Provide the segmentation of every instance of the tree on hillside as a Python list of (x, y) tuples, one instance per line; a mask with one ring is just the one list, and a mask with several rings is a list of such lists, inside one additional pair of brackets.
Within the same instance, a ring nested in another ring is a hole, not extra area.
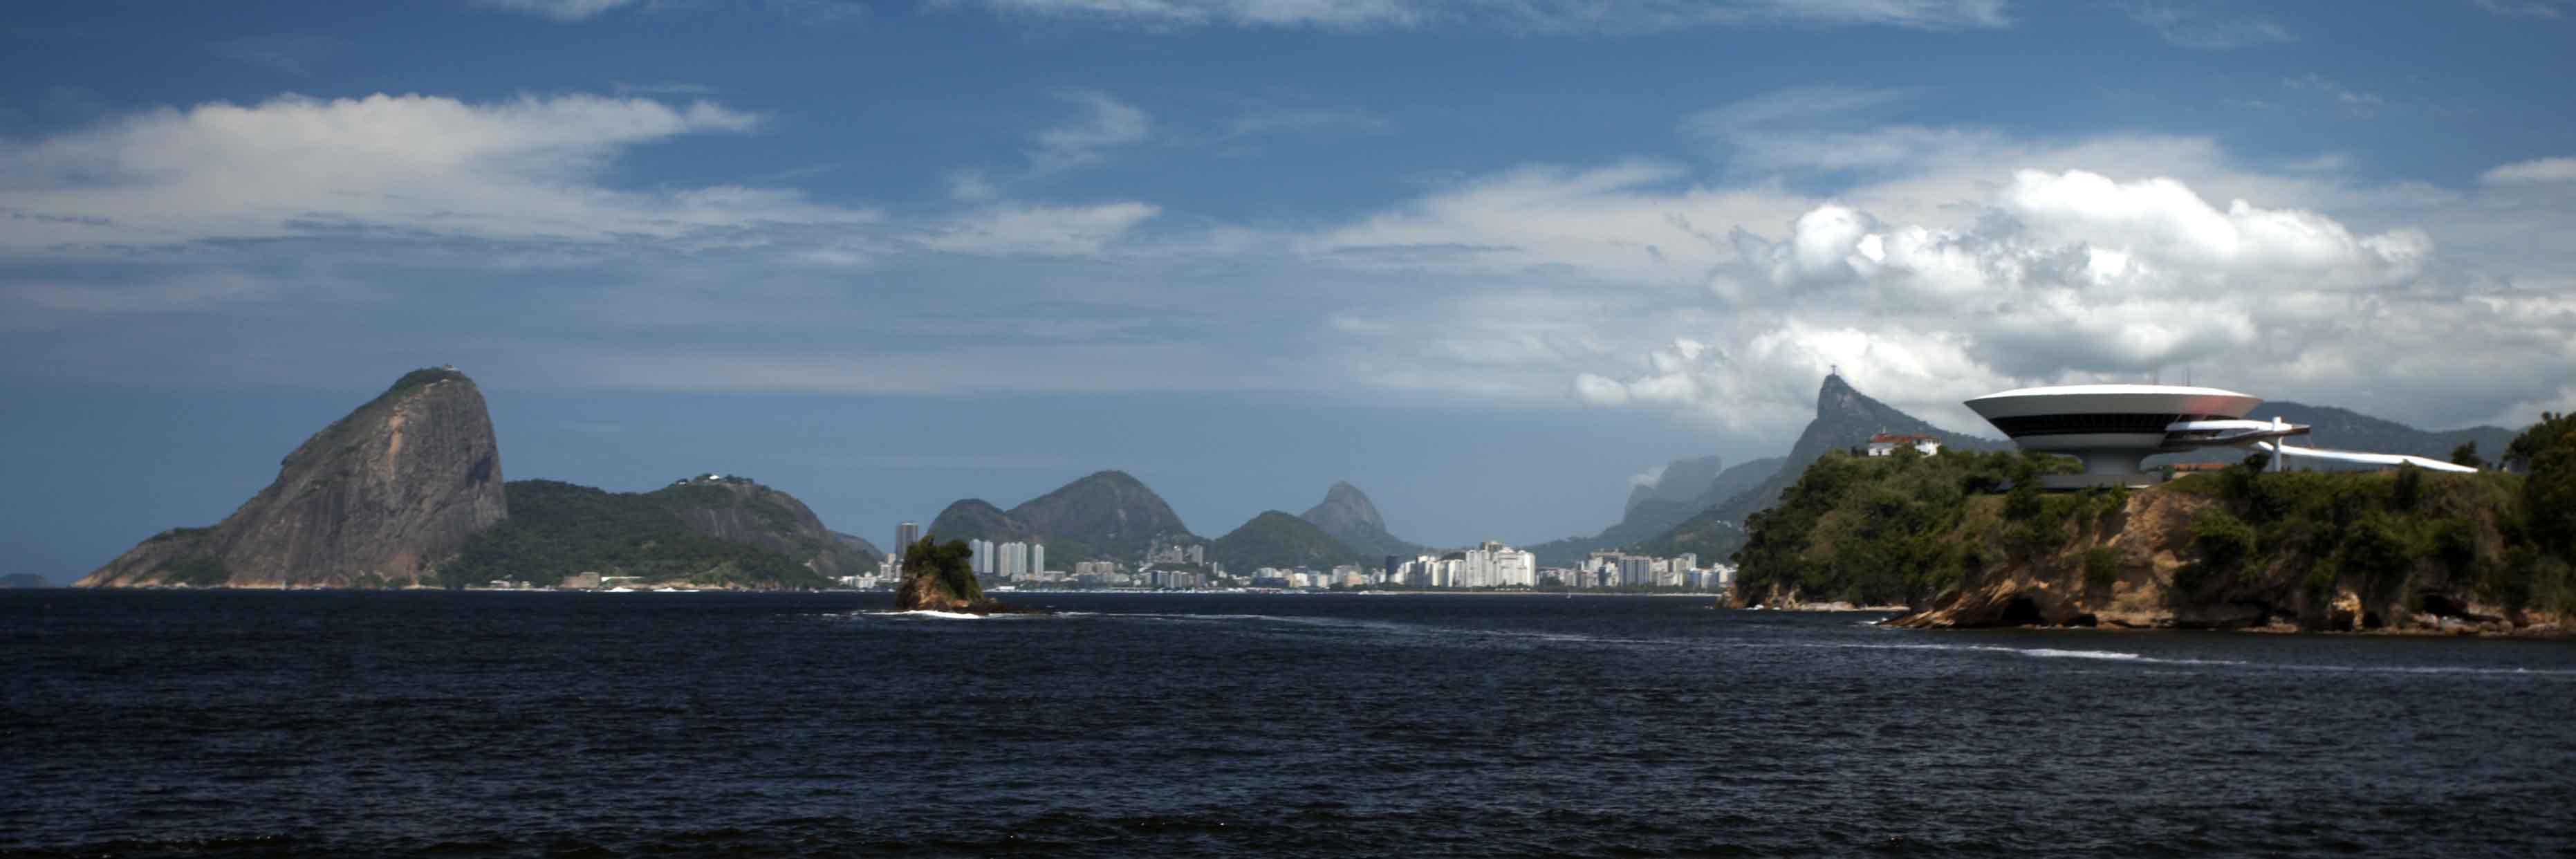
[(2529, 469), (2522, 489), (2525, 515), (2533, 541), (2565, 558), (2576, 560), (2576, 413), (2562, 415), (2544, 412), (2541, 421), (2516, 438), (2506, 450), (2506, 461)]
[(2474, 441), (2462, 442), (2451, 454), (2449, 461), (2455, 464), (2473, 468), (2487, 468), (2487, 463), (2476, 453), (2476, 445)]

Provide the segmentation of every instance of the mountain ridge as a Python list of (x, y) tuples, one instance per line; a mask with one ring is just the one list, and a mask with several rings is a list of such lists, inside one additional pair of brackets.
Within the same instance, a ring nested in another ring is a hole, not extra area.
[(1156, 542), (1181, 542), (1198, 540), (1159, 494), (1123, 471), (1105, 470), (1087, 475), (1005, 511), (981, 499), (960, 499), (941, 511), (924, 533), (941, 539), (1012, 541), (1036, 539), (1047, 543), (1050, 561), (1106, 560), (1134, 561)]
[(1325, 569), (1342, 564), (1370, 565), (1360, 552), (1339, 541), (1319, 526), (1301, 517), (1270, 509), (1257, 515), (1241, 526), (1209, 544), (1209, 558), (1224, 564), (1230, 574), (1245, 575), (1260, 567)]
[(1881, 433), (1935, 435), (1945, 447), (1984, 451), (2013, 449), (2009, 442), (1947, 431), (1864, 395), (1837, 374), (1828, 374), (1819, 388), (1817, 411), (1776, 471), (1758, 483), (1689, 516), (1666, 531), (1646, 540), (1640, 548), (1648, 554), (1665, 555), (1693, 552), (1706, 559), (1726, 558), (1743, 545), (1744, 535), (1741, 525), (1749, 515), (1775, 505), (1785, 490), (1827, 452), (1866, 444), (1871, 436)]
[(1396, 537), (1388, 531), (1380, 513), (1365, 493), (1346, 481), (1337, 481), (1329, 488), (1323, 501), (1296, 517), (1315, 526), (1340, 543), (1365, 557), (1381, 560), (1386, 556), (1408, 557), (1425, 552), (1423, 546)]

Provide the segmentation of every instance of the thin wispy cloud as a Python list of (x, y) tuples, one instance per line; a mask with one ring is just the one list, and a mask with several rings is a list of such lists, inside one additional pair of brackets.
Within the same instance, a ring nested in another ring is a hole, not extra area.
[(1229, 125), (1228, 136), (1241, 137), (1280, 133), (1314, 135), (1337, 134), (1372, 134), (1392, 131), (1393, 124), (1381, 117), (1357, 111), (1318, 109), (1274, 109), (1252, 112), (1235, 118)]
[(641, 0), (474, 0), (478, 5), (501, 10), (537, 15), (561, 21), (575, 21), (590, 18), (614, 9), (635, 5)]
[(978, 8), (1008, 16), (1100, 21), (1160, 28), (1231, 27), (1298, 27), (1345, 30), (1465, 28), (1542, 33), (1640, 33), (1741, 26), (1886, 26), (1933, 30), (1992, 28), (2011, 24), (2001, 0), (1569, 0), (931, 0), (930, 8)]
[(2344, 111), (2360, 117), (2373, 117), (2389, 103), (2379, 95), (2350, 88), (2315, 73), (2283, 80), (2282, 85), (2286, 88), (2323, 97)]
[(716, 94), (717, 90), (712, 87), (700, 84), (679, 82), (639, 83), (616, 82), (611, 85), (613, 90), (619, 94), (704, 96)]
[(2566, 0), (2472, 0), (2476, 6), (2494, 14), (2512, 17), (2554, 19), (2563, 17), (2572, 4)]
[(2481, 175), (2481, 182), (2493, 185), (2560, 183), (2576, 182), (2576, 157), (2552, 157), (2506, 164), (2490, 169)]
[(347, 52), (351, 46), (349, 42), (335, 37), (281, 34), (245, 37), (216, 42), (211, 48), (215, 53), (226, 58), (267, 68), (289, 76), (304, 77), (314, 74), (313, 65)]
[(2207, 2), (2181, 2), (2177, 0), (2146, 0), (2130, 7), (2129, 14), (2134, 21), (2153, 30), (2170, 43), (2187, 48), (2221, 50), (2288, 43), (2297, 39), (2287, 27), (2272, 19), (2243, 13), (2243, 6), (2220, 5)]
[(1721, 135), (1743, 130), (1847, 117), (1863, 111), (1892, 103), (1910, 94), (1903, 89), (1826, 86), (1807, 86), (1776, 91), (1748, 98), (1695, 114), (1685, 123), (1686, 127), (1704, 134)]
[(1101, 163), (1114, 150), (1143, 142), (1152, 131), (1152, 120), (1147, 113), (1105, 93), (1089, 90), (1070, 90), (1059, 94), (1060, 99), (1077, 107), (1078, 116), (1070, 122), (1039, 132), (1029, 156), (1033, 173), (1042, 175)]
[(489, 8), (538, 16), (566, 22), (585, 21), (621, 9), (656, 12), (750, 11), (807, 24), (845, 24), (863, 21), (869, 16), (869, 10), (862, 0), (663, 0), (469, 0), (474, 4)]

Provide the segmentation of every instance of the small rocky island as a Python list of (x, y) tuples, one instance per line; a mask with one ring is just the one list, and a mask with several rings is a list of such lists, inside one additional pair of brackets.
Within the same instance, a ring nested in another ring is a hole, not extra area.
[(943, 545), (927, 536), (903, 550), (901, 577), (896, 590), (895, 607), (896, 611), (930, 611), (981, 615), (1004, 614), (1035, 614), (1034, 610), (1011, 608), (984, 595), (971, 566), (972, 548), (963, 540), (951, 540)]

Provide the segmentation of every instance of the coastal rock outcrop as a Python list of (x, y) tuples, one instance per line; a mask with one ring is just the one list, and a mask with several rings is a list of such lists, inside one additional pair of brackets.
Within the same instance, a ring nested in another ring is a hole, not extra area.
[(926, 611), (986, 615), (1000, 613), (1027, 613), (1007, 606), (984, 595), (971, 567), (972, 548), (962, 540), (951, 540), (943, 544), (927, 537), (904, 550), (902, 573), (896, 589), (895, 611)]
[(451, 367), (407, 373), (385, 392), (309, 438), (284, 459), (277, 479), (213, 527), (172, 529), (152, 537), (78, 581), (81, 587), (122, 587), (172, 584), (267, 588), (399, 586), (415, 582), (457, 553), (469, 538), (507, 517), (499, 452), (484, 400), (472, 380)]

